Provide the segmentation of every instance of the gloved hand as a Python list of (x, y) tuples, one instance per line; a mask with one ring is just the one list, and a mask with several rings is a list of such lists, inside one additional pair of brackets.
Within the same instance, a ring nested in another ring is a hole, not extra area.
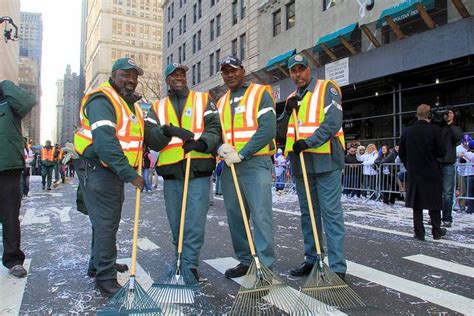
[(163, 132), (164, 135), (170, 138), (175, 137), (177, 137), (181, 139), (186, 142), (186, 141), (193, 140), (194, 138), (194, 133), (183, 128), (173, 126), (171, 123), (168, 127), (168, 125), (164, 125), (162, 126)]
[(285, 108), (286, 113), (291, 116), (294, 108), (296, 111), (296, 113), (298, 113), (299, 105), (297, 96), (293, 96), (287, 100)]
[(191, 140), (185, 142), (182, 147), (184, 149), (184, 153), (186, 154), (191, 151), (204, 152), (206, 151), (207, 147), (206, 143), (204, 141), (200, 140)]
[(225, 158), (225, 162), (229, 167), (233, 164), (241, 162), (243, 160), (239, 157), (241, 156), (234, 150), (234, 151), (227, 154)]
[(300, 152), (301, 152), (309, 148), (309, 147), (305, 141), (304, 139), (299, 139), (301, 140), (296, 141), (293, 146), (293, 150), (297, 156), (298, 154), (299, 156)]
[(219, 147), (217, 152), (220, 157), (222, 158), (226, 158), (226, 156), (230, 153), (235, 152), (235, 151), (234, 147), (228, 144), (224, 144)]
[(130, 183), (137, 188), (138, 188), (142, 191), (143, 191), (145, 183), (145, 182), (143, 178), (144, 177), (138, 176)]

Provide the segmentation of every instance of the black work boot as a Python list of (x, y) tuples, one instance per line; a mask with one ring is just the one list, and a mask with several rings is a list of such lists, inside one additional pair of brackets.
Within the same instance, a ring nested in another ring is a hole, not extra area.
[(304, 276), (309, 275), (314, 265), (314, 264), (309, 263), (305, 262), (301, 264), (300, 267), (290, 270), (290, 274), (293, 276)]
[(225, 277), (228, 278), (236, 278), (244, 276), (247, 272), (249, 268), (249, 266), (244, 265), (240, 263), (238, 265), (225, 271)]
[(96, 287), (100, 290), (101, 294), (106, 297), (111, 297), (115, 295), (122, 287), (117, 281), (116, 279), (100, 280), (96, 279), (95, 284), (96, 282)]
[(198, 283), (201, 284), (208, 281), (208, 279), (204, 277), (199, 274), (197, 269), (195, 268), (191, 268), (190, 270), (193, 275)]
[(346, 282), (346, 273), (342, 272), (335, 272), (342, 281)]
[[(119, 273), (123, 273), (129, 270), (129, 269), (127, 264), (122, 264), (116, 263), (115, 262), (114, 267)], [(95, 277), (97, 272), (96, 269), (93, 269), (89, 268), (87, 272), (87, 275), (90, 277)]]

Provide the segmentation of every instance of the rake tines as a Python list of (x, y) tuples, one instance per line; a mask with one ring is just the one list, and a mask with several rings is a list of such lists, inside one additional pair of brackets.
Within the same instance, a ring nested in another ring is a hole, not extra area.
[(274, 273), (268, 268), (262, 265), (258, 268), (255, 260), (253, 260), (249, 269), (243, 281), (229, 315), (312, 315), (311, 311), (300, 298), (298, 292), (287, 285)]
[(303, 293), (314, 298), (311, 302), (305, 300), (305, 303), (309, 305), (313, 311), (321, 311), (321, 309), (331, 310), (336, 308), (347, 309), (366, 307), (365, 303), (359, 295), (352, 289), (335, 273), (325, 264), (315, 264), (302, 290)]

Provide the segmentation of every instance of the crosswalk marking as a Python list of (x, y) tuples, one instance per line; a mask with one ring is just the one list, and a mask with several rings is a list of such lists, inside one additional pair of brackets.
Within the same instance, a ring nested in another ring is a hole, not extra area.
[[(19, 315), (21, 304), (27, 281), (28, 275), (26, 277), (19, 279), (9, 274), (7, 268), (0, 268), (0, 282), (2, 290), (1, 292), (0, 307), (0, 315)], [(29, 274), (30, 263), (31, 265), (31, 259), (26, 259), (23, 266)]]
[(470, 278), (474, 278), (474, 268), (464, 265), (459, 264), (444, 260), (439, 259), (424, 255), (419, 254), (417, 255), (407, 256), (403, 258), (409, 260), (410, 260), (415, 262), (434, 267), (439, 269), (458, 274), (470, 277)]
[(399, 292), (407, 294), (433, 303), (466, 315), (474, 315), (474, 300), (466, 297), (443, 290), (434, 288), (429, 286), (412, 281), (384, 272), (353, 262), (347, 260), (347, 273), (355, 276), (381, 285), (388, 288), (391, 288)]
[[(146, 290), (150, 288), (153, 283), (153, 281), (149, 274), (145, 272), (139, 263), (137, 261), (136, 270), (136, 281)], [(131, 262), (131, 258), (124, 258), (120, 259), (117, 259), (117, 262), (123, 264), (127, 264), (129, 268), (129, 270), (124, 273), (118, 273), (117, 276), (117, 280), (122, 286), (128, 281), (130, 276)]]
[[(221, 273), (224, 274), (226, 270), (235, 266), (240, 262), (232, 257), (226, 257), (224, 258), (220, 258), (204, 260), (204, 262), (208, 264), (215, 269)], [(290, 287), (294, 294), (300, 297), (307, 306), (316, 306), (323, 303), (317, 301), (311, 297), (300, 292)], [(343, 316), (347, 314), (337, 310), (333, 310), (327, 311), (329, 310), (322, 309), (317, 315), (334, 315)], [(232, 280), (239, 284), (242, 284), (244, 277), (234, 278), (230, 280)], [(285, 309), (277, 302), (270, 302), (279, 308)]]
[(147, 238), (146, 237), (144, 238), (139, 238), (138, 241), (138, 246), (140, 249), (145, 251), (152, 250), (160, 249), (160, 247)]

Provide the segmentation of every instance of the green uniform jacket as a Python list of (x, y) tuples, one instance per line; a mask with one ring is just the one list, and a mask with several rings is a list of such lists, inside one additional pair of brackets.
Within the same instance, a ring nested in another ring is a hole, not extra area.
[[(212, 112), (204, 117), (204, 130), (200, 138), (207, 146), (206, 153), (214, 153), (221, 138), (221, 130), (219, 120), (218, 112), (215, 106), (210, 99), (209, 99), (204, 112)], [(211, 175), (216, 166), (216, 162), (215, 157), (211, 159), (192, 159), (191, 162), (190, 173), (189, 177), (192, 179)], [(165, 180), (170, 179), (184, 179), (186, 160), (183, 160), (174, 164), (162, 166), (156, 168), (158, 174), (162, 176)], [(185, 89), (176, 92), (168, 91), (168, 96), (179, 119), (180, 118), (190, 89)], [(171, 141), (171, 138), (167, 138), (167, 142), (163, 148)]]
[[(99, 165), (102, 160), (106, 165), (125, 182), (132, 182), (138, 175), (135, 169), (131, 167), (123, 152), (120, 144), (115, 135), (117, 130), (111, 126), (105, 125), (92, 130), (93, 144), (86, 149), (82, 157), (94, 164)], [(117, 122), (114, 107), (103, 94), (99, 93), (89, 98), (85, 106), (85, 112), (89, 120), (91, 125), (98, 121), (107, 120)], [(160, 127), (155, 124), (148, 124), (146, 121), (145, 128), (145, 141), (149, 147), (155, 150), (160, 150), (168, 138), (164, 136)], [(156, 121), (153, 111), (148, 111), (148, 117)], [(135, 113), (133, 102), (128, 103), (131, 112)]]
[[(325, 93), (324, 108), (328, 107), (324, 120), (320, 127), (311, 136), (304, 140), (311, 147), (318, 147), (330, 140), (332, 154), (320, 154), (304, 153), (306, 168), (308, 174), (312, 174), (323, 173), (335, 170), (342, 170), (344, 166), (344, 150), (339, 140), (334, 137), (342, 126), (343, 116), (342, 108), (339, 108), (333, 104), (333, 100), (337, 105), (341, 105), (341, 96), (332, 83), (328, 83)], [(284, 111), (278, 120), (278, 132), (280, 137), (285, 137), (290, 116)], [(299, 157), (292, 152), (289, 154), (293, 175), (302, 175)], [(312, 77), (309, 85), (304, 89), (297, 91), (297, 95), (303, 97), (307, 90), (313, 92), (317, 81)]]
[(8, 80), (3, 80), (0, 84), (4, 96), (0, 100), (0, 172), (5, 170), (22, 169), (24, 168), (23, 150), (25, 142), (22, 134), (21, 123), (21, 119), (25, 117), (36, 103), (36, 99), (25, 90), (17, 86), (12, 82)]

